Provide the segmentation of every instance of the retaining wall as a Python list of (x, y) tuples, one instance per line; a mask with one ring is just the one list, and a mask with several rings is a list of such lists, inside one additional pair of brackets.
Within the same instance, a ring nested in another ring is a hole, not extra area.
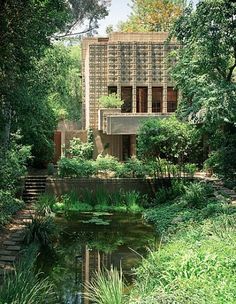
[(155, 182), (151, 179), (127, 178), (112, 178), (108, 179), (90, 178), (48, 178), (46, 184), (46, 193), (51, 194), (55, 194), (56, 196), (60, 196), (68, 192), (73, 191), (79, 194), (80, 193), (85, 190), (95, 192), (100, 189), (105, 189), (109, 193), (113, 193), (121, 191), (119, 190), (129, 191), (136, 190), (143, 194), (151, 194), (158, 185), (157, 185), (161, 181), (155, 181)]

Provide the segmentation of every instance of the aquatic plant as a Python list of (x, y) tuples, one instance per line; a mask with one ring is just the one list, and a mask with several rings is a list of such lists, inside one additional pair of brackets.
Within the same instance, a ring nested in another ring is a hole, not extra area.
[(34, 266), (35, 260), (37, 256), (38, 246), (34, 244), (30, 246), (24, 254), (20, 263), (17, 265), (16, 270), (6, 276), (3, 283), (0, 288), (0, 303), (9, 304), (43, 304), (47, 303), (50, 304), (54, 304), (59, 303), (55, 292), (54, 285), (50, 282), (48, 278), (42, 278), (42, 274), (38, 272), (35, 273)]
[(24, 241), (26, 244), (37, 243), (41, 246), (46, 247), (51, 247), (52, 245), (53, 239), (55, 238), (57, 230), (54, 222), (52, 217), (45, 217), (37, 216), (33, 218), (32, 217), (32, 222), (28, 224), (26, 228), (25, 233)]
[(37, 201), (35, 207), (36, 205), (36, 212), (42, 216), (49, 215), (53, 212), (53, 208), (56, 202), (56, 198), (55, 196), (51, 194), (43, 193), (44, 194), (40, 195)]
[(100, 272), (96, 272), (91, 282), (85, 285), (86, 290), (85, 297), (90, 300), (94, 303), (99, 304), (124, 304), (125, 297), (123, 292), (125, 286), (122, 277), (122, 270), (120, 272), (116, 269), (111, 268), (111, 270), (107, 270)]

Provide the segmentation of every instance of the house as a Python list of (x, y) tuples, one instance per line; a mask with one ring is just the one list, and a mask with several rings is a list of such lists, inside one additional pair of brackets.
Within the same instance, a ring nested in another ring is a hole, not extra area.
[[(83, 129), (92, 129), (94, 134), (96, 155), (103, 152), (116, 156), (119, 160), (124, 160), (136, 153), (136, 135), (141, 122), (150, 117), (166, 117), (175, 111), (177, 106), (177, 93), (174, 89), (174, 86), (168, 73), (168, 63), (167, 56), (169, 52), (179, 47), (173, 42), (165, 43), (169, 34), (164, 32), (142, 33), (123, 33), (115, 32), (106, 37), (100, 37), (84, 38), (82, 42), (82, 60), (83, 104)], [(99, 97), (115, 92), (124, 101), (124, 105), (119, 109), (101, 109), (99, 106)]]

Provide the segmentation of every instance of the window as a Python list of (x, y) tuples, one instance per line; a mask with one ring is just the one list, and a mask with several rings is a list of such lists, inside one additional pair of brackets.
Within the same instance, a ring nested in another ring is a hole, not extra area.
[(121, 108), (122, 113), (123, 112), (130, 113), (132, 112), (132, 87), (121, 87), (121, 98), (124, 102), (124, 103)]
[(167, 90), (167, 112), (175, 112), (177, 108), (177, 91), (172, 87), (168, 87)]
[(163, 98), (163, 88), (161, 87), (153, 87), (152, 90), (152, 111), (153, 113), (162, 112)]
[(148, 88), (146, 87), (137, 87), (136, 92), (136, 112), (139, 113), (147, 113), (147, 106), (148, 102), (147, 97)]
[(108, 94), (117, 93), (117, 86), (109, 86), (108, 89)]

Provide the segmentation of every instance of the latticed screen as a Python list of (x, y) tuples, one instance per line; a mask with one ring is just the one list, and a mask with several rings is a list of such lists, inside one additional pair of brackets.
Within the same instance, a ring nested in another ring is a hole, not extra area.
[(137, 87), (136, 94), (136, 109), (137, 113), (146, 113), (147, 111), (147, 106), (148, 102), (147, 97), (148, 88), (146, 87)]
[(163, 88), (161, 87), (153, 87), (152, 90), (152, 112), (156, 113), (157, 112), (162, 112), (163, 98)]
[(175, 112), (177, 108), (177, 91), (172, 87), (168, 87), (167, 90), (167, 112)]
[(121, 87), (121, 98), (124, 102), (124, 104), (122, 106), (121, 110), (122, 112), (131, 113), (132, 111), (132, 87)]

